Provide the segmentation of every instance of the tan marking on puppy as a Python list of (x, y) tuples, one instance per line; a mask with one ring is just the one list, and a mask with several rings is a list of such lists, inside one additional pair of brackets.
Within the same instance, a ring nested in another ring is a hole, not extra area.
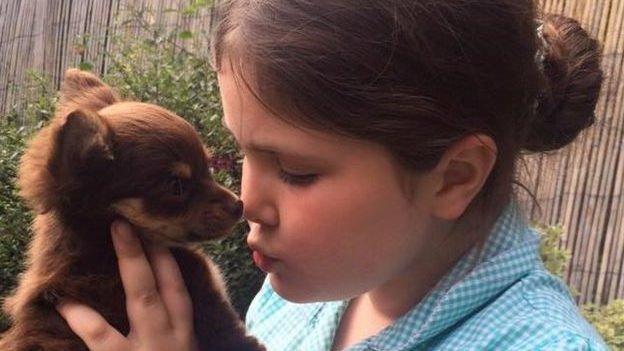
[(187, 179), (191, 179), (192, 175), (192, 171), (190, 165), (187, 164), (183, 162), (176, 162), (172, 164), (171, 170), (173, 174), (181, 178)]
[(181, 242), (185, 236), (187, 229), (185, 225), (188, 221), (187, 217), (162, 218), (151, 216), (146, 212), (143, 199), (138, 198), (123, 199), (112, 205), (113, 209), (118, 213), (126, 218), (132, 224), (147, 231), (148, 238), (154, 241), (168, 242)]

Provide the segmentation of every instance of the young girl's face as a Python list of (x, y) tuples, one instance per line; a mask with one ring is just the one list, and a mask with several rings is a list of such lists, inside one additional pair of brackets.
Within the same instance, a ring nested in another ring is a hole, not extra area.
[(248, 221), (250, 228), (248, 243), (253, 250), (256, 263), (267, 272), (274, 290), (285, 299), (295, 302), (321, 301), (350, 298), (392, 282), (407, 275), (414, 276), (414, 267), (421, 267), (434, 242), (433, 223), (428, 206), (435, 186), (426, 175), (416, 179), (413, 202), (406, 200), (397, 171), (387, 150), (374, 143), (340, 137), (316, 131), (297, 128), (282, 121), (267, 112), (242, 83), (237, 84), (231, 72), (226, 69), (218, 74), (224, 112), (224, 123), (236, 139), (245, 156), (243, 161), (241, 197), (244, 203), (244, 216)]

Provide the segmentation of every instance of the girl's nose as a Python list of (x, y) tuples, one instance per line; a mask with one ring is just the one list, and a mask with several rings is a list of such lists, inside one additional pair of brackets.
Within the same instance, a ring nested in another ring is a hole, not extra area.
[[(248, 192), (243, 192), (241, 189), (241, 198), (244, 204), (242, 211), (243, 218), (248, 221), (268, 226), (274, 226), (278, 224), (277, 212), (274, 206), (270, 202), (261, 200), (253, 195), (250, 196)], [(248, 194), (246, 197), (245, 194)]]
[(241, 193), (240, 198), (244, 204), (243, 209), (243, 216), (247, 221), (269, 226), (274, 226), (278, 224), (278, 214), (276, 209), (275, 196), (275, 192), (266, 181), (266, 176), (260, 172), (253, 173), (244, 160), (243, 164), (241, 184)]

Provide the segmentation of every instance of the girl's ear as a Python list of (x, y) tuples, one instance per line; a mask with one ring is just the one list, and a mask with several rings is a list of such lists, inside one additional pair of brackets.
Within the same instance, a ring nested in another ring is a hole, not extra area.
[(65, 76), (61, 86), (59, 107), (68, 111), (78, 108), (81, 108), (86, 110), (97, 111), (105, 107), (120, 101), (116, 93), (107, 85), (96, 76), (90, 72), (82, 71), (78, 69), (69, 69), (65, 72)]
[(456, 142), (447, 149), (436, 167), (436, 171), (439, 175), (436, 188), (434, 212), (436, 217), (448, 220), (454, 220), (461, 216), (484, 185), (492, 170), (497, 158), (497, 146), (492, 138), (483, 134), (476, 134), (467, 136)]

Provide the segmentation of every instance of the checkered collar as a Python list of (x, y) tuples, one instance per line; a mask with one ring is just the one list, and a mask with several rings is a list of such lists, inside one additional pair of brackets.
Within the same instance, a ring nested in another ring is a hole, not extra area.
[(451, 327), (459, 321), (474, 313), (526, 275), (539, 264), (539, 235), (529, 227), (525, 218), (516, 201), (512, 199), (495, 223), (492, 232), (484, 244), (481, 258), (477, 264), (473, 263), (477, 253), (475, 248), (461, 259), (450, 272), (445, 275), (420, 303), (393, 324), (375, 336), (349, 350), (354, 351), (366, 350), (385, 351), (407, 350), (423, 344)]

